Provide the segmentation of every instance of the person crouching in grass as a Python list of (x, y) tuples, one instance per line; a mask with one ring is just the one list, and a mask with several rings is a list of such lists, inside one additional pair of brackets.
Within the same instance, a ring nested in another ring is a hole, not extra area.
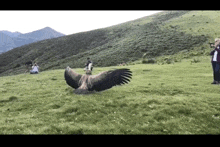
[(38, 74), (39, 72), (39, 67), (36, 62), (33, 67), (32, 65), (32, 70), (30, 70), (30, 74)]
[(220, 72), (219, 74), (220, 66), (220, 39), (218, 38), (216, 38), (215, 41), (215, 45), (212, 46), (216, 47), (210, 52), (210, 54), (212, 57), (211, 59), (213, 71), (213, 75), (214, 81), (210, 84), (220, 84)]

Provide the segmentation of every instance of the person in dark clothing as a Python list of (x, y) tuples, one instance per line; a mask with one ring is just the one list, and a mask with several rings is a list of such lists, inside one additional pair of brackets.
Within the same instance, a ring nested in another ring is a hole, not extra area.
[(220, 68), (220, 44), (219, 46), (220, 40), (216, 40), (217, 44), (216, 42), (215, 47), (210, 53), (210, 54), (212, 57), (211, 59), (213, 71), (213, 75), (214, 81), (210, 84), (220, 84), (220, 72), (219, 74)]
[(90, 59), (91, 58), (87, 58), (87, 62), (86, 65), (88, 68), (89, 63), (92, 63)]
[[(93, 62), (89, 59), (91, 58), (87, 58), (87, 63), (84, 65), (86, 66), (85, 70), (88, 70), (88, 67), (90, 63), (91, 63)], [(91, 67), (91, 72), (93, 68), (94, 67)]]

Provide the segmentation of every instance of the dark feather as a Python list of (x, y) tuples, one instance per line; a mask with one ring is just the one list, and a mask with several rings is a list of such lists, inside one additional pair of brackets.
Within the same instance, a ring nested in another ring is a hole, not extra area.
[(64, 74), (65, 79), (67, 84), (73, 88), (77, 89), (78, 87), (79, 89), (79, 81), (82, 75), (75, 73), (71, 68), (67, 67)]
[(109, 71), (100, 73), (99, 75), (91, 76), (90, 78), (91, 86), (89, 90), (93, 90), (100, 91), (112, 88), (113, 86), (120, 85), (127, 83), (130, 81), (132, 75), (130, 69), (117, 69), (115, 70)]

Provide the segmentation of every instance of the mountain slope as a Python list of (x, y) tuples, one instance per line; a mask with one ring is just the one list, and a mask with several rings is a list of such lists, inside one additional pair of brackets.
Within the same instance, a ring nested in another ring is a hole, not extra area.
[[(3, 39), (4, 40), (0, 40), (0, 44), (1, 46), (0, 50), (1, 52), (5, 52), (12, 49), (12, 48), (19, 47), (23, 45), (29, 44), (35, 42), (47, 39), (49, 39), (64, 36), (64, 34), (58, 32), (52, 29), (52, 28), (47, 27), (42, 29), (28, 33), (23, 34), (18, 32), (14, 32), (14, 33), (7, 31), (0, 31), (0, 34), (5, 35), (7, 35), (7, 40)], [(10, 41), (7, 41), (8, 40)]]
[[(110, 27), (86, 32), (79, 33), (57, 38), (42, 41), (19, 47), (0, 55), (0, 75), (7, 75), (10, 73), (14, 74), (23, 72), (24, 68), (23, 64), (30, 59), (35, 60), (40, 65), (41, 71), (46, 70), (64, 68), (67, 66), (74, 68), (78, 67), (83, 68), (87, 57), (90, 57), (94, 63), (94, 66), (107, 66), (116, 65), (123, 62), (131, 62), (140, 59), (145, 54), (147, 58), (154, 58), (159, 56), (176, 54), (181, 51), (190, 52), (191, 50), (203, 48), (208, 48), (208, 43), (214, 36), (202, 31), (198, 34), (194, 34), (181, 28), (190, 23), (195, 25), (191, 28), (194, 29), (200, 24), (195, 21), (180, 21), (183, 19), (187, 20), (188, 17), (190, 17), (196, 13), (202, 13), (209, 23), (212, 24), (212, 15), (220, 15), (215, 11), (211, 14), (205, 12), (183, 11), (166, 11), (149, 16)], [(183, 22), (180, 24), (174, 25), (178, 22)], [(204, 29), (207, 29), (204, 24)]]

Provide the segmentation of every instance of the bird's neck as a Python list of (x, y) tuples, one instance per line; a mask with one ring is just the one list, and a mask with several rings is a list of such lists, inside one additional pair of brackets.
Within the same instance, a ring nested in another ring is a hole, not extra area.
[(81, 89), (88, 90), (88, 87), (86, 82), (84, 81), (83, 81), (81, 86), (78, 88)]
[(88, 83), (87, 85), (88, 80), (87, 82), (88, 78), (89, 75), (83, 75), (80, 80), (79, 82), (80, 86), (79, 89), (88, 89)]
[(92, 75), (92, 74), (91, 70), (87, 70), (86, 73), (86, 75)]

